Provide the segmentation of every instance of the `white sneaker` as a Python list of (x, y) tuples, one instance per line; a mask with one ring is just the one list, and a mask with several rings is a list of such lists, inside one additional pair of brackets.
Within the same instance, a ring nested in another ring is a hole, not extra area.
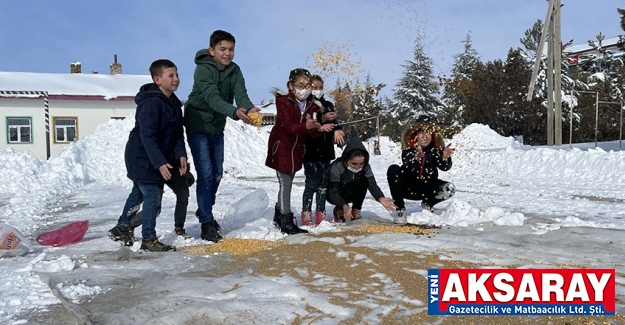
[(398, 210), (397, 214), (394, 219), (394, 223), (396, 224), (400, 224), (402, 225), (407, 223), (406, 216), (406, 210), (404, 209), (400, 209), (402, 210)]

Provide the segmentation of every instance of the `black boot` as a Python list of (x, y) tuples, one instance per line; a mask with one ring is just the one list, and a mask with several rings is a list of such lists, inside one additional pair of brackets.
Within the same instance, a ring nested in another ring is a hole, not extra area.
[(281, 212), (280, 210), (276, 205), (275, 210), (275, 211), (273, 219), (273, 223), (277, 228), (281, 228), (282, 223), (281, 220)]
[(201, 224), (201, 238), (205, 240), (214, 242), (216, 243), (220, 241), (220, 240), (224, 238), (219, 234), (217, 229), (216, 228), (213, 220), (209, 221)]
[[(215, 219), (214, 221), (214, 225), (217, 231), (219, 232), (221, 229), (221, 228), (217, 221)], [(200, 217), (199, 213), (199, 209), (197, 209), (195, 213), (195, 215), (198, 219)]]
[(282, 214), (280, 218), (281, 222), (281, 232), (290, 235), (302, 233), (308, 233), (308, 231), (306, 230), (301, 229), (296, 225), (294, 221), (295, 219), (292, 212), (288, 214)]

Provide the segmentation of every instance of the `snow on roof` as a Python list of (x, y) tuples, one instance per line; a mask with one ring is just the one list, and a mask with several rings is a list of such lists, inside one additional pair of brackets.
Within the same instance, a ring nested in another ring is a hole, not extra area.
[[(134, 97), (142, 85), (153, 81), (149, 75), (127, 75), (119, 74), (115, 75), (99, 74), (74, 74), (52, 73), (14, 72), (4, 72), (0, 71), (0, 91), (47, 91), (49, 95), (92, 96), (103, 96), (104, 99), (110, 99), (122, 96), (127, 96)], [(17, 95), (17, 97), (32, 97), (32, 95)], [(16, 97), (16, 95), (0, 95), (5, 96)]]
[[(564, 52), (573, 53), (577, 53), (589, 51), (593, 50), (591, 46), (586, 42), (582, 44), (580, 44), (572, 45), (566, 48)], [(619, 41), (619, 36), (614, 36), (616, 37), (607, 38), (602, 41), (602, 46), (607, 47), (616, 45)], [(595, 43), (598, 47), (598, 41), (594, 40), (593, 43)]]
[(266, 113), (277, 114), (277, 109), (275, 103), (271, 102), (273, 103), (270, 103), (262, 105), (255, 105), (261, 109), (261, 113)]

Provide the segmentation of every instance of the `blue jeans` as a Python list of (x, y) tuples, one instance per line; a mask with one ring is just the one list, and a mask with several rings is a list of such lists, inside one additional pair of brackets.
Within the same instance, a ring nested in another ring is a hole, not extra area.
[(133, 187), (127, 199), (121, 215), (118, 220), (117, 227), (124, 229), (128, 229), (131, 225), (131, 221), (139, 210), (141, 204), (143, 204), (142, 231), (142, 239), (156, 239), (155, 223), (157, 216), (160, 212), (163, 189), (163, 185), (148, 184), (144, 184), (133, 182)]
[(305, 189), (303, 195), (303, 206), (302, 211), (312, 211), (312, 202), (314, 194), (316, 194), (316, 211), (325, 211), (328, 177), (329, 179), (330, 162), (324, 162), (303, 160), (303, 163), (305, 175)]
[(200, 132), (187, 131), (187, 139), (192, 155), (197, 175), (196, 192), (199, 214), (199, 219), (200, 223), (205, 223), (214, 220), (212, 208), (215, 203), (216, 195), (223, 173), (224, 151), (224, 133), (212, 135)]
[[(174, 228), (184, 228), (188, 204), (189, 192), (185, 177), (180, 175), (176, 167), (175, 169), (171, 170), (172, 178), (164, 183), (172, 190), (176, 197), (176, 201), (174, 213)], [(139, 211), (133, 218), (129, 227), (135, 228), (143, 224), (143, 211)]]

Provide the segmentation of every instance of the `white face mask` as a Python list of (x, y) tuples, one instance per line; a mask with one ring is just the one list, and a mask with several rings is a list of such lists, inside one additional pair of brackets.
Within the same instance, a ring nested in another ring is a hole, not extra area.
[(349, 166), (346, 168), (350, 171), (354, 173), (358, 173), (359, 172), (363, 169), (362, 167), (357, 169), (350, 166)]
[(322, 97), (323, 95), (323, 90), (312, 90), (312, 93), (314, 97), (318, 99)]
[(295, 89), (295, 96), (297, 100), (302, 101), (306, 99), (311, 94), (311, 90), (309, 89)]

